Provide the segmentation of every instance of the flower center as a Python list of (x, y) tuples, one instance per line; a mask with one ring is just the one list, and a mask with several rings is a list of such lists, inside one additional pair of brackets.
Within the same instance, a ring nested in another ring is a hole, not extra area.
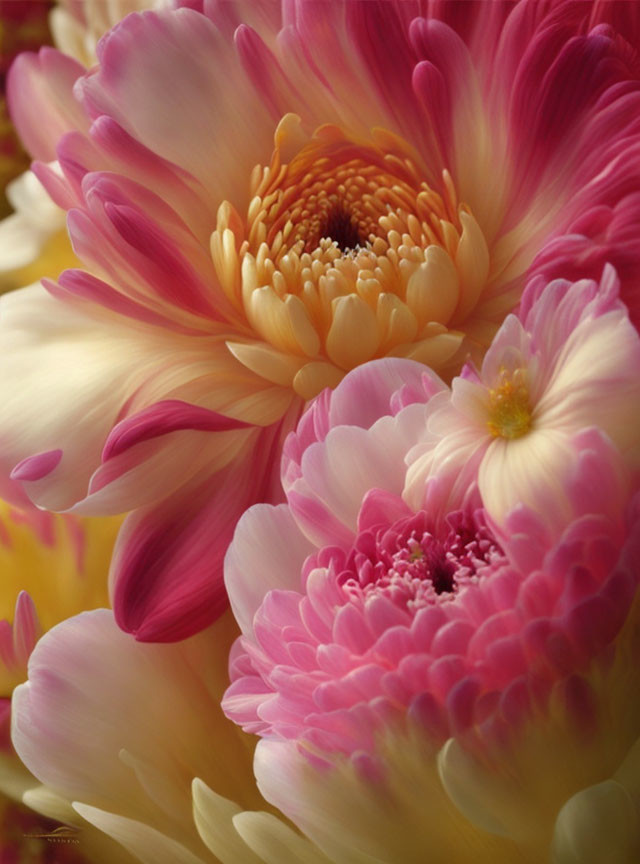
[[(459, 204), (449, 173), (444, 171), (440, 192), (430, 188), (418, 166), (418, 158), (403, 140), (383, 130), (374, 130), (371, 141), (357, 141), (335, 126), (322, 127), (310, 138), (303, 136), (296, 117), (286, 116), (278, 127), (272, 164), (254, 171), (251, 202), (244, 220), (227, 202), (220, 208), (217, 227), (212, 237), (212, 256), (221, 285), (262, 343), (232, 343), (230, 349), (241, 362), (276, 383), (291, 385), (304, 398), (312, 398), (326, 386), (335, 386), (347, 371), (374, 357), (403, 356), (422, 361), (441, 371), (455, 363), (471, 313), (476, 309), (489, 275), (489, 252), (481, 230), (466, 204)], [(289, 162), (283, 163), (284, 151), (294, 152)]]
[(400, 607), (412, 612), (429, 605), (452, 601), (463, 586), (476, 582), (485, 567), (503, 554), (493, 535), (484, 522), (481, 514), (468, 515), (458, 512), (450, 515), (443, 530), (435, 533), (430, 527), (430, 519), (424, 511), (375, 533), (365, 532), (358, 537), (338, 580), (351, 602), (362, 604), (371, 596), (382, 594)]
[(490, 410), (488, 426), (491, 436), (512, 439), (520, 437), (528, 432), (531, 426), (531, 411), (525, 370), (517, 369), (511, 372), (503, 368), (500, 372), (500, 377), (498, 385), (489, 391), (489, 400)]

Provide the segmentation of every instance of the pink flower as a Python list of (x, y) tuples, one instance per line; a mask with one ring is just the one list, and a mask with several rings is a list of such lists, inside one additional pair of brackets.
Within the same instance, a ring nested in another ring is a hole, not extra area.
[[(244, 634), (231, 657), (232, 684), (223, 702), (227, 715), (258, 735), (303, 741), (308, 749), (350, 754), (374, 750), (376, 737), (387, 724), (413, 717), (440, 741), (492, 716), (524, 710), (525, 693), (541, 699), (570, 668), (579, 673), (616, 634), (625, 619), (638, 577), (631, 559), (638, 544), (638, 525), (626, 542), (625, 513), (626, 490), (617, 453), (600, 433), (588, 430), (572, 439), (573, 459), (565, 474), (570, 512), (550, 530), (544, 511), (532, 501), (512, 507), (501, 527), (487, 518), (483, 499), (476, 484), (448, 489), (437, 475), (429, 481), (424, 508), (412, 511), (401, 498), (403, 460), (424, 416), (424, 404), (415, 401), (422, 371), (406, 361), (379, 361), (350, 374), (332, 395), (316, 402), (287, 443), (284, 460), (288, 505), (253, 508), (241, 518), (227, 557), (226, 578), (231, 603)], [(369, 396), (376, 381), (378, 407), (386, 401), (400, 410), (372, 421)], [(552, 641), (564, 646), (562, 661), (545, 647)], [(435, 388), (427, 378), (426, 394)]]
[[(486, 832), (508, 835), (536, 861), (549, 854), (549, 832), (564, 801), (607, 771), (612, 774), (632, 742), (601, 718), (607, 691), (623, 683), (629, 650), (618, 648), (637, 587), (640, 532), (638, 496), (631, 498), (621, 454), (598, 428), (573, 434), (564, 472), (565, 504), (551, 524), (544, 508), (551, 495), (542, 482), (526, 504), (515, 503), (500, 524), (488, 517), (478, 484), (451, 484), (448, 474), (431, 476), (416, 511), (403, 500), (404, 463), (431, 407), (447, 394), (434, 378), (407, 360), (383, 360), (363, 366), (315, 402), (286, 442), (282, 468), (288, 504), (252, 507), (240, 520), (225, 562), (227, 590), (242, 633), (229, 658), (232, 683), (222, 702), (226, 715), (261, 738), (254, 765), (262, 793), (338, 861), (347, 848), (378, 855), (381, 861), (421, 861), (421, 856), (452, 853), (451, 800), (480, 832), (467, 840), (470, 859), (488, 843)], [(617, 746), (589, 743), (598, 756), (586, 767), (581, 743), (554, 791), (535, 769), (566, 736), (586, 741), (619, 734)], [(353, 828), (334, 837), (329, 826), (346, 807), (355, 811)], [(539, 317), (561, 286), (552, 283), (527, 313)], [(407, 822), (405, 839), (390, 829), (385, 807)], [(613, 726), (620, 731), (635, 707), (613, 709)], [(610, 682), (612, 653), (621, 650), (613, 686)], [(495, 860), (507, 861), (507, 848), (496, 841)], [(584, 286), (577, 285), (575, 310), (582, 309)], [(382, 840), (376, 818), (395, 836)], [(494, 483), (508, 484), (508, 476), (496, 473)], [(573, 328), (581, 328), (580, 314), (574, 315)], [(538, 793), (546, 799), (539, 814)]]
[(424, 440), (409, 455), (405, 497), (415, 509), (421, 507), (431, 477), (449, 476), (453, 488), (477, 482), (484, 505), (491, 517), (499, 522), (519, 503), (532, 506), (552, 524), (563, 524), (576, 503), (567, 500), (567, 465), (572, 472), (573, 436), (596, 424), (617, 446), (629, 471), (637, 473), (640, 463), (640, 444), (637, 431), (640, 425), (640, 339), (618, 297), (618, 281), (612, 268), (607, 268), (599, 284), (585, 280), (572, 284), (559, 280), (545, 287), (540, 276), (528, 285), (521, 306), (519, 318), (509, 315), (486, 354), (480, 371), (467, 365), (448, 391), (435, 398), (427, 411)]
[[(50, 48), (17, 60), (8, 92), (16, 125), (37, 161), (32, 168), (66, 217), (75, 251), (85, 267), (3, 299), (2, 495), (50, 509), (97, 514), (130, 511), (113, 564), (115, 614), (120, 625), (142, 639), (179, 639), (208, 624), (224, 606), (220, 564), (239, 513), (256, 500), (278, 500), (268, 469), (306, 401), (365, 361), (390, 355), (416, 359), (450, 377), (469, 353), (479, 360), (505, 316), (518, 302), (527, 271), (547, 240), (562, 237), (588, 208), (591, 238), (616, 263), (620, 241), (637, 219), (638, 82), (636, 50), (605, 22), (616, 19), (606, 5), (554, 4), (439, 4), (425, 18), (413, 2), (242, 4), (189, 2), (184, 7), (131, 15), (104, 37), (98, 48), (98, 65), (90, 71)], [(615, 214), (603, 240), (594, 230), (602, 207)]]

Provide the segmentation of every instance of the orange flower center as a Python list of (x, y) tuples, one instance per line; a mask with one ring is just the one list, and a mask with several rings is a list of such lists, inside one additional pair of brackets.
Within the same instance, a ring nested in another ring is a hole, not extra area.
[[(276, 131), (276, 147), (270, 166), (254, 171), (251, 202), (244, 220), (227, 202), (221, 206), (212, 240), (213, 259), (221, 285), (260, 341), (234, 342), (228, 346), (241, 362), (271, 380), (292, 386), (306, 400), (328, 386), (334, 386), (349, 369), (378, 356), (404, 356), (423, 362), (445, 373), (456, 370), (465, 337), (465, 325), (481, 297), (489, 272), (489, 255), (484, 236), (468, 207), (458, 203), (451, 178), (444, 172), (440, 194), (426, 183), (407, 144), (384, 130), (375, 130), (370, 142), (357, 141), (335, 126), (322, 127), (310, 138), (304, 138), (293, 115), (286, 116)], [(294, 150), (289, 163), (281, 161), (284, 149)]]

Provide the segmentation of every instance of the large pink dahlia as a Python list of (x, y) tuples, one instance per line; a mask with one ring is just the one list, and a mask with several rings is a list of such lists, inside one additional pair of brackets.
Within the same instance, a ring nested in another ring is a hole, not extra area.
[[(278, 496), (268, 471), (282, 438), (308, 400), (366, 360), (392, 355), (424, 362), (448, 378), (469, 354), (479, 360), (505, 315), (518, 301), (530, 265), (562, 276), (544, 254), (545, 243), (580, 243), (592, 269), (623, 254), (620, 241), (637, 222), (639, 69), (635, 22), (609, 4), (551, 3), (483, 4), (388, 2), (222, 4), (190, 0), (171, 9), (130, 15), (99, 42), (97, 66), (89, 71), (51, 48), (17, 60), (8, 92), (16, 124), (36, 160), (34, 170), (56, 203), (68, 211), (68, 231), (85, 269), (67, 270), (57, 280), (13, 294), (2, 301), (2, 495), (50, 509), (94, 513), (133, 511), (123, 529), (113, 566), (113, 600), (118, 623), (141, 639), (178, 639), (208, 624), (224, 604), (220, 564), (237, 518), (248, 504)], [(635, 315), (634, 264), (625, 250), (623, 294)], [(631, 42), (611, 26), (624, 19)]]

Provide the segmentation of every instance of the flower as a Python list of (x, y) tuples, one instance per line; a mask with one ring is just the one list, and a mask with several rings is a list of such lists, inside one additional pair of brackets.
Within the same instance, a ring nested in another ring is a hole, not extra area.
[[(635, 471), (640, 467), (640, 453), (637, 431), (640, 420), (640, 339), (618, 297), (618, 282), (613, 268), (607, 268), (600, 283), (584, 280), (573, 284), (558, 280), (545, 287), (541, 277), (532, 281), (524, 294), (519, 318), (509, 315), (486, 354), (480, 372), (467, 365), (448, 391), (432, 401), (426, 416), (426, 442), (417, 445), (410, 455), (405, 496), (416, 509), (429, 484), (429, 477), (449, 470), (456, 485), (478, 482), (484, 505), (491, 517), (499, 522), (518, 503), (531, 505), (534, 500), (551, 523), (564, 520), (567, 507), (565, 466), (571, 465), (572, 437), (593, 424), (607, 433), (623, 455), (628, 469)], [(546, 490), (542, 504), (540, 489)]]
[(327, 864), (328, 859), (281, 819), (259, 794), (251, 770), (253, 741), (225, 719), (218, 703), (226, 682), (226, 652), (237, 631), (232, 616), (226, 612), (215, 624), (190, 639), (170, 645), (142, 644), (118, 628), (109, 609), (84, 613), (62, 623), (41, 638), (29, 661), (29, 681), (16, 689), (13, 701), (13, 741), (20, 758), (44, 785), (24, 796), (27, 804), (40, 810), (53, 800), (68, 809), (83, 832), (92, 826), (119, 844), (110, 861), (131, 859), (171, 864), (236, 864), (240, 861), (250, 864)]
[(114, 609), (119, 624), (142, 640), (182, 638), (211, 622), (225, 604), (220, 574), (222, 557), (241, 509), (258, 500), (278, 500), (262, 453), (275, 452), (308, 400), (371, 357), (400, 356), (427, 363), (449, 378), (469, 353), (479, 360), (505, 316), (518, 302), (528, 269), (546, 241), (563, 235), (586, 209), (626, 202), (605, 246), (616, 262), (618, 233), (635, 220), (636, 161), (625, 157), (636, 145), (636, 50), (608, 25), (610, 7), (568, 4), (465, 7), (464, 22), (452, 4), (427, 17), (406, 3), (252, 4), (241, 7), (188, 1), (183, 7), (130, 15), (99, 42), (97, 67), (89, 70), (51, 49), (17, 60), (8, 86), (14, 120), (36, 161), (32, 168), (55, 203), (67, 210), (70, 239), (86, 270), (68, 269), (59, 279), (6, 298), (2, 319), (5, 361), (19, 372), (1, 376), (3, 404), (12, 406), (2, 424), (3, 495), (51, 509), (98, 513), (130, 511), (114, 560)]
[[(463, 460), (456, 464), (461, 482), (433, 471), (413, 509), (403, 497), (404, 462), (422, 431), (424, 416), (448, 394), (433, 376), (406, 360), (374, 361), (349, 374), (336, 390), (315, 402), (285, 445), (283, 468), (287, 505), (253, 507), (241, 518), (225, 561), (225, 577), (232, 608), (243, 633), (230, 654), (231, 685), (222, 702), (226, 715), (260, 738), (254, 767), (262, 793), (334, 859), (370, 855), (383, 862), (436, 860), (546, 861), (551, 849), (583, 844), (589, 819), (573, 815), (567, 799), (592, 796), (585, 788), (615, 774), (632, 776), (629, 794), (614, 785), (613, 802), (634, 792), (633, 752), (640, 724), (636, 664), (629, 661), (638, 621), (628, 615), (638, 587), (639, 505), (623, 469), (623, 455), (598, 428), (582, 428), (571, 436), (563, 475), (566, 507), (556, 509), (553, 524), (544, 510), (556, 487), (539, 481), (525, 502), (515, 502), (499, 522), (491, 518), (479, 484), (466, 483)], [(584, 339), (584, 320), (597, 334), (600, 320), (582, 303), (594, 286), (550, 284), (525, 313), (543, 325), (547, 309), (561, 296), (574, 298), (573, 318), (560, 306), (558, 327), (568, 345), (576, 333)], [(628, 805), (620, 836), (621, 848), (640, 839), (640, 818)], [(618, 339), (616, 358), (626, 373), (625, 340)], [(488, 363), (505, 344), (501, 332), (487, 354)], [(493, 484), (504, 486), (510, 478), (495, 468)], [(612, 298), (603, 292), (603, 307), (611, 309)], [(562, 768), (551, 769), (562, 752)], [(550, 346), (556, 335), (546, 326)], [(628, 755), (632, 768), (620, 767)]]

